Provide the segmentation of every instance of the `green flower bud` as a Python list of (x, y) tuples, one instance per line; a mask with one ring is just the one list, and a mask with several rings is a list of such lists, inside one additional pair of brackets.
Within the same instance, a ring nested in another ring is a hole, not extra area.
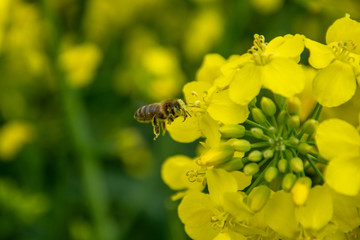
[(306, 153), (311, 152), (312, 148), (313, 147), (306, 143), (300, 143), (297, 148), (298, 151), (303, 154), (308, 154)]
[(278, 115), (277, 120), (279, 125), (284, 125), (286, 122), (288, 117), (288, 113), (284, 110), (282, 110)]
[(261, 101), (260, 105), (261, 103), (261, 108), (264, 113), (268, 116), (273, 116), (276, 112), (276, 106), (275, 104), (271, 99), (266, 97), (262, 97)]
[(299, 128), (300, 124), (300, 119), (299, 115), (294, 115), (290, 117), (290, 119), (289, 117), (287, 121), (290, 128), (295, 129)]
[(296, 180), (296, 175), (292, 173), (289, 173), (285, 175), (282, 181), (282, 189), (284, 189), (284, 191), (290, 191), (294, 184)]
[(238, 157), (234, 157), (229, 161), (222, 164), (217, 165), (216, 167), (225, 169), (226, 170), (230, 172), (233, 171), (237, 170), (241, 170), (244, 166), (244, 164), (242, 158)]
[(262, 109), (256, 108), (252, 108), (251, 110), (252, 116), (255, 122), (256, 122), (262, 125), (266, 125), (266, 123), (267, 121), (265, 116), (261, 110)]
[(255, 138), (262, 138), (264, 135), (264, 133), (262, 129), (258, 128), (251, 128), (251, 129), (250, 131)]
[(291, 136), (288, 141), (288, 143), (292, 145), (293, 146), (297, 146), (299, 143), (299, 139), (293, 136)]
[(237, 151), (244, 152), (248, 152), (251, 148), (251, 143), (249, 141), (242, 139), (230, 139), (227, 143), (231, 146)]
[(271, 126), (268, 128), (270, 134), (275, 134), (276, 132), (276, 131), (275, 127)]
[(219, 128), (221, 135), (222, 133), (222, 137), (227, 138), (240, 138), (244, 136), (245, 134), (245, 127), (241, 125), (235, 124), (226, 124)]
[(246, 174), (244, 175), (251, 176), (255, 174), (259, 171), (259, 165), (256, 163), (250, 163), (246, 165), (245, 166), (243, 170), (243, 172)]
[(250, 161), (257, 162), (261, 160), (263, 155), (261, 151), (255, 150), (251, 152), (250, 152), (248, 156), (248, 158)]
[(263, 155), (265, 159), (267, 159), (272, 158), (274, 154), (274, 150), (270, 149), (266, 149), (268, 150), (263, 151)]
[(264, 177), (267, 182), (271, 182), (274, 178), (275, 179), (278, 173), (278, 169), (276, 167), (272, 166), (271, 166), (265, 171), (265, 175)]
[(267, 202), (269, 198), (271, 193), (270, 189), (266, 186), (265, 185), (261, 185), (261, 186), (254, 188), (249, 195), (247, 199), (247, 203), (249, 207), (252, 211), (257, 212), (261, 210), (265, 205)]
[(279, 160), (277, 165), (280, 172), (285, 173), (287, 169), (288, 162), (287, 160), (283, 158), (284, 159), (281, 159)]
[(210, 149), (203, 153), (197, 161), (197, 163), (201, 166), (212, 166), (227, 162), (228, 161), (232, 159), (234, 153), (234, 149), (231, 146), (224, 144)]
[(300, 115), (301, 109), (301, 102), (299, 98), (297, 97), (292, 97), (288, 99), (286, 103), (287, 112), (291, 115)]
[(304, 123), (303, 128), (305, 132), (306, 133), (310, 135), (314, 133), (318, 125), (318, 121), (314, 119), (309, 119)]
[(297, 173), (302, 172), (303, 170), (303, 163), (302, 159), (301, 159), (297, 157), (290, 159), (290, 166), (291, 170)]

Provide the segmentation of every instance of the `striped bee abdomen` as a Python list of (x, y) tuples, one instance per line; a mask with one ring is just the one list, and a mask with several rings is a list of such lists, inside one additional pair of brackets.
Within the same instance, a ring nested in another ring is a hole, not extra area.
[(134, 117), (137, 121), (143, 122), (147, 122), (152, 121), (153, 117), (159, 112), (160, 106), (158, 103), (154, 103), (156, 104), (152, 104), (146, 105), (140, 108), (135, 112)]

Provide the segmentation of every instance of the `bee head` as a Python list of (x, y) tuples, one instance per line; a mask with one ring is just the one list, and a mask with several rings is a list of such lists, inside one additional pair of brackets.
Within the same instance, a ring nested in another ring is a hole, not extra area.
[(186, 106), (183, 100), (181, 99), (177, 99), (177, 104), (175, 106), (177, 112), (178, 110), (178, 112), (180, 116), (184, 116), (184, 120), (185, 122), (186, 118), (188, 115), (191, 116), (189, 112), (186, 110)]

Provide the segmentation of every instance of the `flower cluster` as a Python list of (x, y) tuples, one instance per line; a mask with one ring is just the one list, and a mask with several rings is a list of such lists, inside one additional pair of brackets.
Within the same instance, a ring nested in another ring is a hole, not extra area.
[[(200, 154), (194, 158), (182, 155), (172, 156), (165, 161), (162, 168), (162, 178), (169, 187), (177, 191), (173, 199), (181, 199), (178, 209), (178, 213), (188, 235), (195, 240), (219, 239), (360, 239), (360, 135), (356, 128), (342, 120), (330, 119), (319, 121), (322, 108), (339, 106), (352, 98), (360, 81), (360, 24), (346, 15), (329, 27), (326, 36), (327, 46), (297, 34), (277, 37), (267, 43), (264, 36), (255, 34), (253, 45), (244, 55), (234, 55), (226, 59), (217, 54), (208, 54), (196, 75), (196, 81), (187, 83), (183, 89), (188, 110), (192, 116), (185, 121), (177, 119), (167, 127), (172, 139), (181, 142), (191, 142), (203, 137)], [(306, 66), (299, 65), (301, 55), (305, 47), (310, 51), (309, 63), (316, 71), (311, 80), (312, 95), (316, 101), (312, 104), (302, 104), (307, 82)], [(310, 111), (307, 106), (316, 106)]]

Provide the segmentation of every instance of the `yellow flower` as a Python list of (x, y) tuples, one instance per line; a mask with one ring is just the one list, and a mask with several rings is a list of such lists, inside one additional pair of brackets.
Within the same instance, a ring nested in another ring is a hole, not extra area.
[(96, 45), (89, 43), (84, 44), (68, 48), (59, 56), (59, 61), (61, 66), (66, 73), (67, 79), (66, 77), (67, 82), (71, 87), (76, 88), (80, 88), (85, 86), (89, 84), (93, 80), (96, 70), (102, 59), (102, 53)]
[(359, 63), (360, 59), (360, 48), (357, 46), (360, 46), (360, 23), (350, 19), (350, 15), (346, 14), (346, 16), (335, 21), (328, 29), (326, 36), (327, 46), (308, 39), (305, 40), (305, 45), (310, 51), (309, 64), (315, 68), (320, 70), (313, 81), (313, 93), (317, 101), (321, 104), (327, 107), (333, 107), (341, 105), (351, 99), (355, 92), (356, 88), (356, 79), (360, 84), (360, 67)]
[[(244, 235), (265, 233), (264, 231), (248, 226), (241, 222), (247, 222), (254, 214), (247, 206), (244, 201), (245, 194), (238, 192), (239, 188), (236, 178), (233, 174), (229, 173), (222, 169), (213, 168), (206, 172), (209, 194), (198, 192), (189, 192), (182, 200), (178, 209), (179, 216), (181, 220), (185, 225), (185, 231), (191, 238), (197, 240), (224, 239), (228, 239), (232, 240), (239, 239), (246, 239)], [(250, 182), (246, 180), (244, 175), (243, 178), (247, 186)], [(241, 175), (243, 173), (237, 172)]]
[[(224, 67), (225, 74), (230, 80), (225, 78), (224, 82), (230, 82), (229, 91), (230, 98), (235, 102), (242, 105), (248, 104), (259, 92), (262, 87), (269, 89), (275, 93), (287, 97), (291, 97), (303, 90), (304, 86), (304, 73), (300, 65), (297, 64), (304, 47), (303, 38), (301, 35), (287, 35), (283, 37), (278, 37), (274, 39), (267, 44), (263, 36), (255, 35), (254, 46), (245, 54), (240, 57), (236, 57), (230, 62), (228, 68)], [(234, 73), (229, 73), (229, 71)]]
[(217, 121), (226, 124), (235, 124), (244, 122), (247, 119), (249, 112), (247, 105), (242, 105), (234, 103), (229, 97), (228, 90), (220, 90), (214, 82), (221, 76), (220, 68), (224, 60), (223, 58), (218, 55), (210, 55), (205, 58), (204, 62), (197, 75), (198, 81), (193, 81), (186, 84), (183, 89), (184, 95), (188, 106), (188, 110), (192, 116), (182, 123), (182, 120), (177, 119), (172, 123), (167, 125), (168, 130), (173, 139), (180, 142), (190, 142), (195, 140), (200, 137), (205, 137), (211, 146), (217, 145), (220, 140), (220, 135)]
[(0, 132), (0, 157), (6, 160), (10, 160), (15, 157), (15, 156), (25, 144), (29, 142), (33, 139), (34, 135), (34, 129), (30, 124), (23, 122), (13, 121), (8, 123), (1, 127)]
[(321, 186), (317, 186), (311, 189), (305, 205), (298, 207), (294, 204), (290, 193), (282, 191), (275, 192), (273, 196), (265, 207), (264, 210), (264, 217), (266, 224), (281, 236), (291, 239), (295, 239), (301, 231), (300, 224), (303, 227), (305, 235), (313, 236), (317, 236), (330, 221), (333, 215), (333, 207), (330, 192), (328, 188)]
[(204, 187), (205, 170), (202, 167), (198, 166), (194, 160), (186, 156), (182, 155), (178, 155), (167, 158), (163, 164), (161, 170), (161, 176), (163, 180), (171, 189), (181, 191), (183, 191), (173, 196), (173, 200), (181, 197), (185, 195), (188, 190), (200, 192)]
[(326, 159), (330, 160), (325, 172), (325, 179), (331, 188), (342, 194), (356, 196), (360, 191), (360, 138), (359, 134), (355, 128), (346, 122), (338, 119), (329, 119), (331, 120), (326, 120), (319, 124), (315, 137), (316, 143), (320, 153)]

